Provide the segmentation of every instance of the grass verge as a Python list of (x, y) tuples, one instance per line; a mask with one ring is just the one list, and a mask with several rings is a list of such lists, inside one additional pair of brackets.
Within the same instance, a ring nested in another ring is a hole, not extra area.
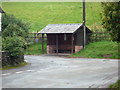
[(16, 66), (5, 66), (4, 68), (0, 68), (0, 70), (5, 70), (18, 68), (24, 66), (28, 64), (28, 63), (24, 61), (25, 62), (23, 62)]
[[(28, 47), (25, 52), (24, 54), (27, 55), (38, 55), (42, 54), (42, 44), (40, 43), (36, 43), (34, 44), (33, 44), (29, 46)], [(46, 43), (44, 43), (44, 53), (46, 53)]]
[(115, 88), (116, 90), (120, 90), (120, 80), (119, 80), (115, 83), (110, 85), (109, 88)]
[(77, 57), (92, 58), (107, 58), (116, 59), (120, 58), (118, 51), (118, 46), (120, 45), (116, 42), (108, 41), (99, 41), (101, 42), (96, 42), (88, 44), (85, 49), (84, 49), (77, 53), (71, 55), (68, 57)]

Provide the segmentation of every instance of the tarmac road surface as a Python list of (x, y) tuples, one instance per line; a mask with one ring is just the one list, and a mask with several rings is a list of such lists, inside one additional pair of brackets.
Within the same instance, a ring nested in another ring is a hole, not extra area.
[(118, 79), (118, 60), (106, 59), (97, 59), (79, 58), (67, 58), (55, 56), (48, 56), (44, 55), (36, 56), (31, 56), (27, 55), (26, 57), (25, 55), (25, 60), (32, 64), (30, 64), (24, 67), (19, 68), (10, 70), (3, 70), (2, 75), (2, 87), (5, 88), (106, 88), (111, 84), (117, 81)]

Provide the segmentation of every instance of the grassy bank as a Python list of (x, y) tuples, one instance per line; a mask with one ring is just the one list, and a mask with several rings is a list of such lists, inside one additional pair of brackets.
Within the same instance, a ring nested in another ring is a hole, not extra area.
[[(82, 3), (80, 2), (3, 2), (2, 7), (6, 13), (15, 15), (16, 17), (24, 20), (30, 23), (31, 25), (31, 31), (35, 31), (40, 30), (46, 26), (47, 24), (51, 24), (70, 23), (82, 23)], [(100, 12), (101, 14), (102, 8), (100, 2), (87, 2), (86, 5), (86, 15), (87, 23), (86, 21), (87, 26), (90, 26), (95, 24), (98, 23), (98, 24), (101, 23)]]
[[(40, 43), (37, 43), (33, 44), (27, 47), (27, 48), (24, 54), (27, 55), (38, 55), (42, 54), (42, 44)], [(44, 50), (46, 54), (46, 43), (44, 43)]]
[(25, 62), (23, 62), (16, 66), (6, 66), (2, 68), (0, 68), (0, 70), (5, 70), (18, 68), (24, 66), (28, 64), (28, 63), (24, 61)]
[[(88, 44), (85, 49), (84, 49), (77, 53), (71, 55), (68, 57), (78, 57), (93, 58), (107, 58), (116, 59), (120, 58), (118, 54), (119, 54), (118, 51), (118, 43), (110, 41), (103, 41), (99, 42), (96, 42)], [(35, 43), (35, 44), (28, 46), (27, 50), (25, 52), (26, 55), (38, 55), (42, 54), (42, 47), (41, 43)], [(46, 42), (44, 45), (45, 52), (46, 54)]]
[(117, 89), (115, 90), (120, 90), (120, 80), (117, 81), (117, 82), (109, 86), (109, 88), (116, 88), (113, 90)]
[(100, 41), (102, 42), (98, 42), (90, 43), (90, 44), (86, 46), (86, 48), (77, 53), (70, 55), (70, 57), (78, 57), (93, 58), (109, 58), (116, 59), (120, 58), (118, 54), (119, 54), (118, 51), (118, 43), (114, 42), (106, 41)]

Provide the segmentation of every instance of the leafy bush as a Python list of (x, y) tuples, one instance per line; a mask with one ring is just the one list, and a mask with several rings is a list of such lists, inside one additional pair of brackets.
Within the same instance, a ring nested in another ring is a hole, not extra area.
[(29, 24), (24, 22), (21, 20), (16, 18), (12, 15), (3, 15), (2, 18), (2, 37), (4, 38), (9, 36), (14, 37), (15, 36), (19, 36), (24, 38), (28, 36), (29, 28), (30, 30)]
[(103, 10), (102, 19), (103, 26), (108, 32), (109, 30), (112, 40), (115, 41), (120, 42), (120, 36), (119, 38), (120, 34), (120, 31), (119, 33), (120, 27), (120, 20), (119, 22), (120, 18), (120, 2), (106, 2), (102, 3)]
[(7, 37), (4, 39), (3, 40), (3, 47), (2, 45), (3, 50), (8, 51), (9, 51), (11, 57), (12, 56), (16, 56), (16, 57), (20, 55), (23, 55), (24, 53), (24, 49), (25, 49), (27, 44), (26, 44), (24, 39), (23, 38), (14, 36), (15, 37)]
[(26, 39), (25, 39), (28, 35), (29, 29), (29, 25), (21, 20), (20, 20), (16, 18), (12, 15), (3, 15), (2, 18), (2, 49), (3, 51), (7, 51), (9, 53), (9, 57), (10, 57), (12, 61), (12, 65), (14, 65), (18, 64), (23, 61), (24, 58), (19, 58), (24, 54), (24, 50), (25, 50), (27, 45), (26, 43)]

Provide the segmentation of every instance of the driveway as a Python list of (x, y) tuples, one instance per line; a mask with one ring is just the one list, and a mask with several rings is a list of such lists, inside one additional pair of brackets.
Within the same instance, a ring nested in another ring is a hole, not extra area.
[(16, 69), (8, 70), (4, 70), (2, 73), (2, 87), (5, 88), (103, 88), (108, 87), (108, 85), (117, 81), (118, 79), (118, 60), (106, 59), (95, 59), (77, 58), (67, 58), (55, 56), (48, 56), (42, 55), (40, 56), (25, 56), (25, 61), (26, 59), (30, 64), (24, 67), (23, 67)]

